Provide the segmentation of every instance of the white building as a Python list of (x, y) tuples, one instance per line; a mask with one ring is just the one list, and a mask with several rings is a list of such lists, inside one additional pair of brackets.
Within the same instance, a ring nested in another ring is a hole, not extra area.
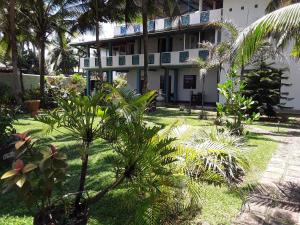
[[(233, 22), (241, 30), (264, 15), (266, 7), (271, 0), (180, 0), (181, 8), (183, 15), (174, 21), (168, 18), (160, 18), (148, 22), (149, 38), (149, 59), (148, 88), (158, 90), (162, 88), (168, 97), (168, 101), (181, 102), (188, 102), (191, 98), (191, 93), (196, 94), (201, 94), (202, 88), (202, 80), (200, 77), (199, 70), (193, 60), (201, 56), (204, 60), (208, 55), (208, 51), (203, 49), (198, 48), (199, 42), (208, 41), (215, 43), (226, 39), (226, 33), (221, 30), (209, 28), (206, 26), (209, 22), (225, 20)], [(107, 49), (106, 56), (103, 56), (101, 60), (103, 70), (108, 73), (108, 80), (112, 81), (112, 71), (127, 73), (128, 86), (140, 92), (143, 82), (143, 62), (144, 58), (143, 54), (142, 28), (142, 24), (132, 24), (127, 26), (123, 25), (114, 27), (114, 38), (101, 40), (101, 47)], [(300, 70), (297, 62), (289, 60), (288, 65), (290, 69), (290, 81), (293, 85), (288, 87), (289, 97), (295, 98), (287, 104), (297, 110), (300, 110), (300, 78), (297, 77)], [(219, 95), (217, 89), (218, 83), (224, 81), (224, 74), (219, 74), (217, 69), (208, 72), (204, 90), (205, 103), (215, 103), (219, 101)], [(80, 64), (82, 69), (87, 72), (97, 70), (99, 61), (97, 58), (90, 57), (86, 58), (82, 58)], [(83, 42), (75, 45), (86, 46), (88, 49), (95, 48), (95, 42)]]

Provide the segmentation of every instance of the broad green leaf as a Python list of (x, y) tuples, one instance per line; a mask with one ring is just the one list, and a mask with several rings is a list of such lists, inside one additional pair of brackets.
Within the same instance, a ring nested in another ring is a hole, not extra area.
[(22, 171), (23, 173), (27, 173), (37, 168), (37, 165), (33, 164), (29, 163), (31, 164), (28, 164), (24, 167)]

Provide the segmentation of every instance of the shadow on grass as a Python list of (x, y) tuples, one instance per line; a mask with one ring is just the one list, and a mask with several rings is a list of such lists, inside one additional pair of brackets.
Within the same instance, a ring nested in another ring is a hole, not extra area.
[[(253, 139), (251, 140), (256, 140), (265, 141), (277, 143), (287, 143), (282, 141), (272, 139), (271, 137), (269, 138), (265, 136), (272, 136), (271, 134), (265, 133), (267, 134), (261, 133), (250, 133), (249, 135), (248, 133), (247, 139), (249, 140)], [(252, 147), (257, 147), (257, 145), (252, 146), (250, 145), (247, 146)]]

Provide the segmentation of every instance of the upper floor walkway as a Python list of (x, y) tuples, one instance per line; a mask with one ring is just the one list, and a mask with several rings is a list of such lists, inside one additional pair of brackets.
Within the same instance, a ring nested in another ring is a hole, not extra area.
[[(154, 20), (148, 21), (148, 33), (162, 32), (171, 30), (175, 30), (183, 28), (197, 26), (203, 24), (214, 22), (222, 20), (223, 10), (221, 9), (213, 9), (215, 10), (201, 11), (197, 11), (173, 18), (161, 18)], [(116, 26), (114, 29), (114, 35), (115, 37), (135, 35), (143, 33), (143, 28), (141, 24), (128, 24), (126, 25)]]

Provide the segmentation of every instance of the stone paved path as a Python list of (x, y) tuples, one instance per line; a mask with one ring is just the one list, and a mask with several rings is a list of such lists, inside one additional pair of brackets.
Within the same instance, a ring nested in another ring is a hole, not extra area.
[(243, 208), (242, 212), (235, 223), (237, 225), (300, 225), (300, 135), (299, 130), (290, 130), (286, 135), (275, 134), (261, 129), (255, 128), (254, 132), (268, 135), (274, 140), (279, 142), (279, 146), (277, 151), (273, 156), (269, 164), (260, 181), (260, 185), (252, 192)]

